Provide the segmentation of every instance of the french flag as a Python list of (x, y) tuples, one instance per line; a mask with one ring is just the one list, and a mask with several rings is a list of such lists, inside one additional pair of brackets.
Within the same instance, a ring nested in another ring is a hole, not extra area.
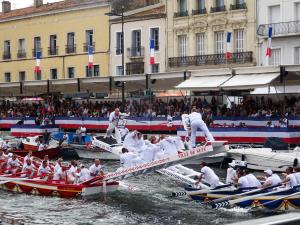
[(40, 64), (41, 60), (41, 52), (40, 51), (36, 51), (36, 60), (35, 73), (37, 73), (41, 72)]
[(88, 67), (90, 70), (93, 66), (93, 46), (88, 46)]
[(226, 53), (226, 59), (228, 62), (231, 58), (230, 46), (231, 42), (231, 35), (232, 33), (231, 32), (227, 32), (227, 38)]
[(154, 65), (155, 63), (155, 53), (154, 46), (155, 44), (154, 39), (151, 39), (150, 42), (150, 65)]
[(266, 51), (266, 57), (269, 57), (270, 59), (272, 52), (271, 48), (272, 46), (272, 34), (273, 28), (271, 27), (269, 27), (268, 34), (268, 45)]

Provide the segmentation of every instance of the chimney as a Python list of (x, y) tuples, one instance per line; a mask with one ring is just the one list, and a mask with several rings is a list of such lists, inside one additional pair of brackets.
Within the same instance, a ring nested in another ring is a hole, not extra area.
[(42, 6), (43, 4), (43, 0), (34, 0), (34, 7), (37, 7), (35, 8)]
[(11, 11), (11, 3), (8, 1), (3, 1), (2, 4), (2, 11), (3, 13), (7, 13)]

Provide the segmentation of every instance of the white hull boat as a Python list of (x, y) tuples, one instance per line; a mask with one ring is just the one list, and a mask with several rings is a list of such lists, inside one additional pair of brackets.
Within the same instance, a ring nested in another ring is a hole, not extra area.
[(120, 158), (119, 156), (107, 151), (98, 149), (74, 149), (74, 150), (80, 158), (85, 159), (92, 159), (109, 160), (119, 160)]
[(288, 167), (297, 166), (300, 159), (300, 152), (294, 151), (274, 151), (270, 148), (238, 148), (236, 149), (230, 149), (228, 152), (228, 157), (237, 160), (247, 161), (247, 168), (255, 170), (262, 170), (270, 169), (277, 172), (283, 172)]

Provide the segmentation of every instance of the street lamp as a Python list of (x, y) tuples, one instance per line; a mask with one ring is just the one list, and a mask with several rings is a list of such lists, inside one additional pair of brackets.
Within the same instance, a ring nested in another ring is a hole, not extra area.
[[(125, 73), (125, 68), (124, 63), (125, 65), (124, 54), (124, 45), (125, 47), (124, 40), (124, 5), (122, 5), (121, 12), (122, 13), (118, 13), (114, 11), (113, 11), (106, 13), (105, 14), (105, 15), (110, 16), (117, 16), (121, 17), (122, 31), (122, 42), (121, 46), (122, 56), (122, 74), (124, 77)], [(122, 81), (122, 106), (124, 110), (125, 108), (125, 83), (126, 82)]]

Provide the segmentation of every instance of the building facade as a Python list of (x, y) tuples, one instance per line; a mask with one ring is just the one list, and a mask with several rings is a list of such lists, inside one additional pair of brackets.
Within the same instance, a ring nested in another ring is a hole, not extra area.
[[(110, 10), (110, 6), (106, 0), (89, 0), (85, 1), (67, 0), (55, 3), (43, 4), (43, 0), (34, 0), (34, 6), (15, 10), (11, 10), (9, 2), (3, 1), (3, 11), (0, 15), (0, 50), (1, 54), (0, 65), (0, 82), (23, 82), (41, 80), (73, 79), (84, 77), (92, 77), (109, 76), (109, 18), (104, 14)], [(88, 53), (89, 45), (93, 50), (93, 61), (94, 65), (90, 70), (88, 67)], [(40, 66), (41, 72), (35, 72), (36, 60), (36, 52), (41, 52)]]
[[(259, 65), (283, 65), (300, 64), (300, 0), (291, 0), (287, 1), (283, 0), (258, 0), (258, 11), (257, 15), (258, 25), (257, 33), (259, 40)], [(269, 60), (267, 60), (266, 55), (266, 50), (268, 46), (268, 35), (269, 27), (272, 27), (272, 44), (271, 46), (272, 52), (271, 56)]]
[[(166, 52), (165, 45), (166, 47), (165, 24), (166, 24), (165, 17), (165, 6), (161, 4), (154, 4), (156, 5), (147, 6), (143, 8), (132, 11), (126, 12), (124, 18), (124, 49), (123, 46), (122, 23), (121, 18), (112, 18), (110, 22), (111, 26), (110, 33), (110, 48), (111, 52), (110, 59), (110, 74), (113, 76), (123, 75), (122, 66), (122, 60), (123, 48), (124, 50), (124, 75), (148, 74), (165, 72), (166, 64)], [(154, 40), (154, 64), (150, 64), (150, 40)]]
[[(256, 52), (257, 48), (256, 41), (256, 2), (251, 0), (166, 0), (167, 22), (167, 34), (168, 38), (167, 45), (168, 69), (172, 71), (174, 70), (210, 68), (242, 66), (250, 66), (256, 64)], [(227, 61), (225, 56), (226, 48), (226, 35), (228, 31), (232, 33), (230, 48), (228, 49), (232, 54), (231, 60)]]

